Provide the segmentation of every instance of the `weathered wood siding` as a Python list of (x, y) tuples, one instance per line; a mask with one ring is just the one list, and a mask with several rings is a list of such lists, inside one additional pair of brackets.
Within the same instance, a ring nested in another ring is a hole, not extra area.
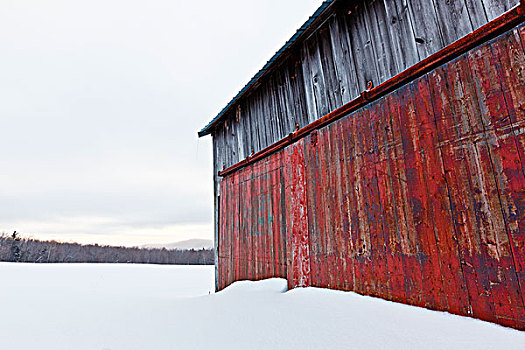
[(329, 18), (321, 18), (308, 38), (302, 41), (267, 73), (265, 77), (233, 106), (222, 122), (212, 131), (216, 152), (216, 168), (222, 170), (244, 159), (253, 152), (257, 152), (288, 135), (298, 127), (302, 127), (332, 111), (355, 98), (371, 84), (376, 86), (456, 40), (466, 35), (517, 4), (519, 0), (361, 0), (357, 1), (336, 1), (332, 6)]
[(259, 279), (276, 276), (287, 278), (291, 287), (308, 285), (353, 291), (400, 302), (477, 318), (525, 330), (525, 52), (525, 26), (520, 26), (448, 63), (377, 101), (315, 132), (265, 159), (231, 174), (222, 180), (218, 249), (220, 289), (240, 279)]
[(357, 0), (347, 1), (339, 0), (332, 5), (328, 17), (319, 19), (308, 38), (297, 45), (261, 79), (258, 85), (254, 87), (233, 106), (224, 119), (212, 132), (213, 140), (215, 224), (215, 241), (218, 240), (220, 190), (218, 172), (244, 159), (250, 154), (261, 150), (299, 128), (304, 126), (350, 101), (366, 89), (369, 82), (376, 86), (420, 60), (436, 52), (451, 42), (471, 32), (516, 5), (520, 0)]

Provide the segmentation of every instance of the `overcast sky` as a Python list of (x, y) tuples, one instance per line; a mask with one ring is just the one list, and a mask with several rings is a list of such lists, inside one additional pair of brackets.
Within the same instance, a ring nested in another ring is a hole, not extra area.
[(129, 245), (172, 242), (193, 238), (212, 238), (211, 138), (197, 139), (197, 131), (213, 118), (320, 5), (321, 0), (228, 0), (222, 1), (134, 0), (0, 0), (0, 215), (0, 232), (10, 233), (15, 230), (36, 238)]

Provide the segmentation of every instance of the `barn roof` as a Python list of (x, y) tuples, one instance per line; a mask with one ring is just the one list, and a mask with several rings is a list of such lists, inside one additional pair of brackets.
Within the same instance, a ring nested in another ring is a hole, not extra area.
[(280, 59), (301, 37), (304, 32), (307, 31), (315, 20), (325, 13), (328, 8), (335, 0), (325, 0), (322, 4), (315, 12), (297, 31), (284, 45), (264, 66), (248, 83), (220, 112), (217, 116), (208, 123), (202, 130), (198, 132), (198, 136), (202, 137), (210, 134), (213, 128), (223, 117), (230, 109), (250, 88), (256, 84), (263, 75), (273, 67), (274, 63)]

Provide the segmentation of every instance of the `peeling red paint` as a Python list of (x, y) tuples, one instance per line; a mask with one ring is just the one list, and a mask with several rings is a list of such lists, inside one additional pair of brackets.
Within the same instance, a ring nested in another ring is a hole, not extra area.
[(470, 51), (383, 97), (254, 162), (227, 174), (220, 183), (219, 258), (219, 289), (241, 279), (258, 279), (276, 276), (288, 279), (289, 287), (316, 286), (352, 291), (405, 303), (477, 318), (525, 330), (525, 56), (524, 47), (525, 27), (518, 27), (491, 41)]

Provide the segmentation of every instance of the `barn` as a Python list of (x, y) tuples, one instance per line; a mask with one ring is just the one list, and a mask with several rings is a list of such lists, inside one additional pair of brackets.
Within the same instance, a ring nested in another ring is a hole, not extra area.
[(525, 8), (524, 0), (334, 0), (326, 1), (214, 119), (199, 132), (199, 137), (211, 135), (213, 140), (216, 271), (216, 289), (220, 290), (237, 280), (254, 280), (276, 277), (286, 278), (290, 288), (308, 286), (337, 289), (476, 318), (525, 330)]

